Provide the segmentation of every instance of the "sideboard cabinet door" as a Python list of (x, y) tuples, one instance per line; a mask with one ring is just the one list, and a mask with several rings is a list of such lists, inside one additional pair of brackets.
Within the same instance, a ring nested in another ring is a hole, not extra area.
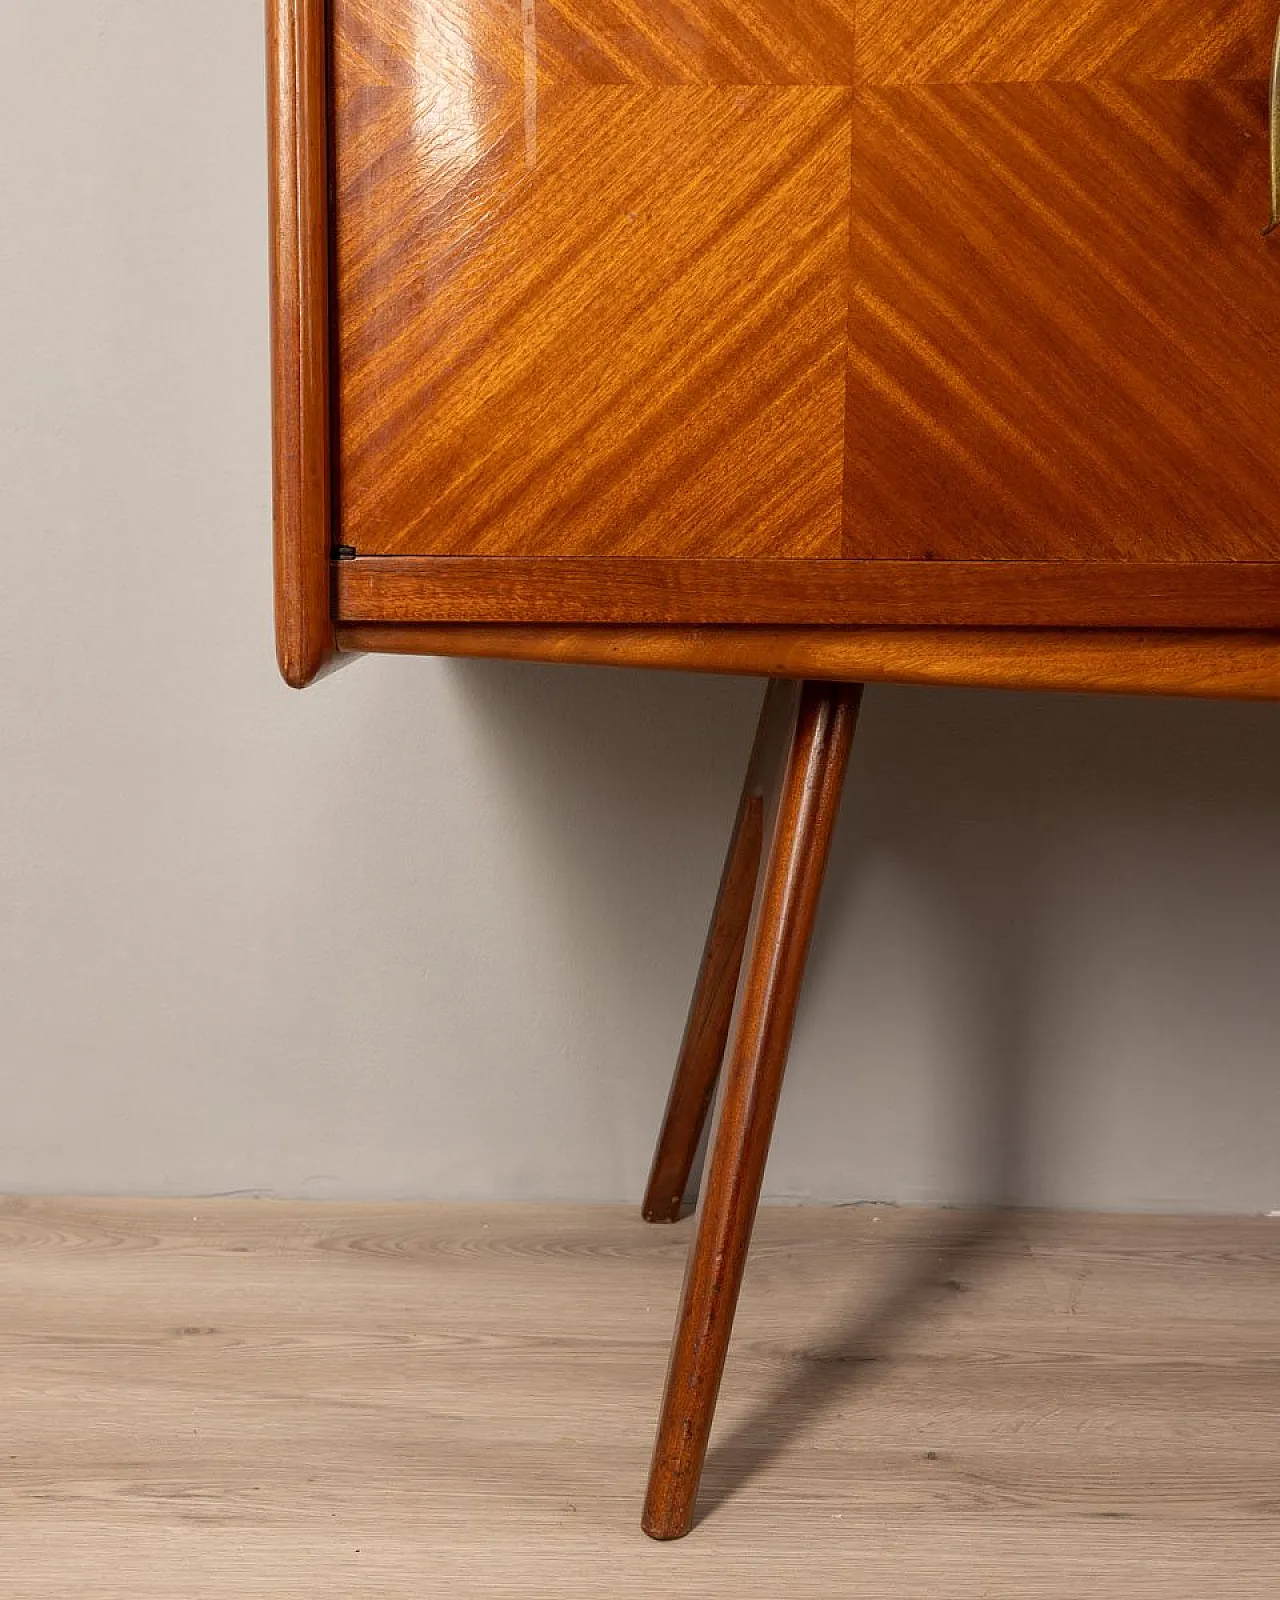
[(1259, 561), (1279, 556), (1280, 433), (1275, 425), (1280, 367), (1280, 237), (1263, 238), (1269, 207), (1268, 74), (1279, 5), (1268, 0), (1003, 0), (858, 0), (858, 87), (854, 111), (851, 372), (846, 555), (1020, 560)]
[(1280, 622), (1280, 432), (1274, 425), (1280, 357), (1280, 232), (1264, 238), (1271, 195), (1268, 82), (1279, 0), (576, 0), (326, 0), (331, 256), (334, 595), (339, 622), (1271, 627)]
[(333, 31), (343, 539), (364, 555), (838, 558), (841, 546), (854, 0), (338, 0)]

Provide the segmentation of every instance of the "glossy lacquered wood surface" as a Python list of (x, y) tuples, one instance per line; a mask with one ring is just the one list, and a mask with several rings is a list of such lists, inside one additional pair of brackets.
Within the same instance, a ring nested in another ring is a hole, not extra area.
[(1099, 81), (1107, 78), (1181, 81), (1264, 79), (1268, 72), (1276, 14), (1269, 0), (1075, 0), (1069, 6), (1053, 0), (856, 0), (859, 69), (867, 82), (890, 84)]
[(344, 624), (336, 632), (340, 650), (504, 659), (765, 676), (1037, 690), (1173, 695), (1233, 699), (1280, 700), (1280, 633), (1167, 631), (878, 628), (677, 628)]
[(327, 46), (324, 0), (267, 0), (272, 343), (274, 547), (277, 658), (284, 678), (296, 687), (311, 680), (331, 656), (334, 647), (329, 566), (331, 531), (328, 164), (326, 141), (327, 95)]
[(1274, 487), (1280, 255), (1261, 235), (1268, 175), (1266, 82), (1277, 9), (1267, 0), (1078, 0), (964, 0), (958, 4), (857, 0), (859, 91), (855, 116), (850, 340), (851, 394), (845, 552), (916, 556), (1133, 560), (1273, 559), (1280, 554)]
[[(938, 558), (1176, 561), (1274, 559), (1280, 549), (1275, 493), (1280, 455), (1272, 420), (1280, 392), (1280, 252), (1261, 235), (1268, 186), (1266, 85), (1262, 82), (1159, 81), (1108, 76), (1086, 82), (919, 83), (859, 92), (853, 150), (855, 191), (845, 554)], [(1079, 22), (1073, 7), (1055, 7), (1062, 28)], [(1114, 10), (1131, 27), (1136, 5)]]
[(515, 4), (507, 0), (342, 0), (335, 13), (341, 431), (344, 540), (361, 552), (835, 556), (840, 543), (849, 175), (849, 91), (822, 81), (830, 5), (650, 6)]
[(1043, 0), (805, 0), (523, 0), (336, 0), (334, 32), (342, 539), (364, 555), (711, 557), (1188, 562), (1276, 559), (1274, 374), (1280, 362), (1280, 243), (1261, 239), (1268, 191), (1265, 76), (1275, 17), (1264, 0), (1209, 7), (1187, 0), (1093, 0), (1069, 8)]

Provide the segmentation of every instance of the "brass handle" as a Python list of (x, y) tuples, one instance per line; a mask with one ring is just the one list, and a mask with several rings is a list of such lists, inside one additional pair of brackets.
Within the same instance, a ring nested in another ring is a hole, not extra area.
[(1270, 218), (1267, 226), (1263, 231), (1264, 238), (1280, 225), (1280, 22), (1278, 22), (1272, 60), (1269, 95), (1270, 141)]

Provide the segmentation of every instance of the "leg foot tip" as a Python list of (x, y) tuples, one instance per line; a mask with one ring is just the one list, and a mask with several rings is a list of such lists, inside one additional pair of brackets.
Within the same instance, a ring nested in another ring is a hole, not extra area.
[(680, 1522), (674, 1522), (651, 1516), (647, 1513), (641, 1518), (641, 1528), (645, 1535), (651, 1539), (660, 1542), (668, 1542), (682, 1538), (688, 1534), (692, 1525), (691, 1519)]

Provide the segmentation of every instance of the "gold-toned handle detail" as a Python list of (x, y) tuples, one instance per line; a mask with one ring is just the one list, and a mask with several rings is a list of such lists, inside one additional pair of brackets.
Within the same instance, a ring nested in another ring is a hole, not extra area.
[(1269, 94), (1270, 146), (1270, 218), (1267, 226), (1263, 231), (1264, 237), (1273, 232), (1280, 224), (1280, 21), (1278, 21), (1272, 59)]

